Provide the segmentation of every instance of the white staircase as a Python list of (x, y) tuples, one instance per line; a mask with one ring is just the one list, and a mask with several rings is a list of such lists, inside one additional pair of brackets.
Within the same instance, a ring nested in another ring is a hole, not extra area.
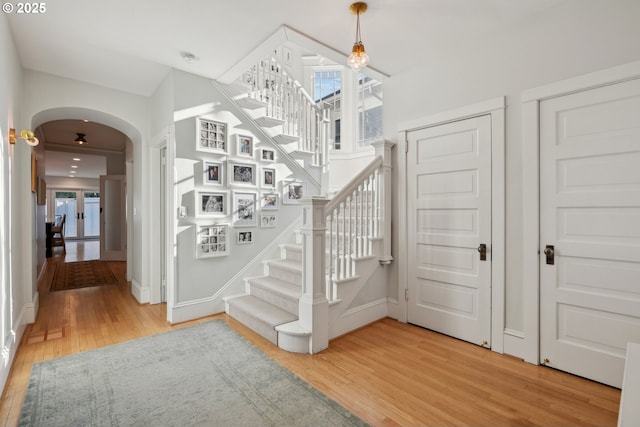
[(255, 277), (245, 278), (247, 294), (225, 298), (225, 311), (231, 316), (278, 346), (278, 335), (275, 328), (280, 325), (298, 320), (298, 301), (302, 294), (302, 263), (301, 258), (302, 246), (298, 244), (283, 244), (281, 248), (281, 258), (263, 261), (264, 265), (264, 275)]
[[(264, 260), (264, 275), (245, 278), (245, 293), (224, 298), (226, 313), (284, 350), (302, 353), (314, 353), (327, 348), (329, 338), (356, 328), (341, 317), (375, 271), (391, 261), (390, 250), (390, 151), (393, 144), (385, 141), (375, 142), (376, 159), (331, 199), (316, 197), (304, 200), (302, 208), (303, 225), (296, 234), (295, 243), (280, 245), (280, 258)], [(286, 163), (294, 173), (305, 174), (321, 188), (325, 188), (328, 156), (328, 116), (274, 60), (264, 60), (253, 68), (229, 91), (218, 87), (261, 142), (270, 141), (278, 153), (278, 158)]]

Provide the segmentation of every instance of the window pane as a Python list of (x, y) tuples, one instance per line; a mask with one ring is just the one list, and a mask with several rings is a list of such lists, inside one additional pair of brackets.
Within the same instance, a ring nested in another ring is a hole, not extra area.
[(358, 139), (360, 145), (366, 145), (383, 136), (383, 96), (382, 83), (363, 74), (360, 73), (358, 83)]
[(315, 71), (313, 77), (313, 83), (314, 91), (313, 96), (315, 101), (324, 103), (325, 107), (330, 110), (330, 116), (332, 123), (330, 130), (332, 134), (329, 135), (331, 147), (336, 150), (340, 150), (340, 126), (341, 84), (341, 71), (337, 70), (332, 70), (328, 71)]

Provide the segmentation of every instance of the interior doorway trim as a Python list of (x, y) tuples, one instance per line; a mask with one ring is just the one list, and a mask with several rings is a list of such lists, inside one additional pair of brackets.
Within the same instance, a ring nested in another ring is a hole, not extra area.
[(540, 161), (539, 156), (540, 130), (539, 106), (541, 101), (548, 99), (640, 78), (640, 61), (635, 61), (627, 64), (564, 80), (524, 91), (521, 96), (522, 108), (522, 125), (523, 159), (522, 171), (523, 177), (523, 254), (522, 276), (523, 296), (523, 325), (524, 339), (520, 356), (529, 363), (539, 364), (540, 310), (539, 290), (540, 286), (539, 267), (540, 203), (539, 199), (540, 191)]
[[(398, 136), (397, 165), (401, 166), (394, 168), (397, 172), (397, 182), (404, 185), (398, 185), (397, 198), (394, 202), (394, 217), (403, 220), (395, 222), (399, 224), (396, 235), (407, 236), (408, 213), (407, 176), (406, 172), (407, 162), (407, 133), (412, 131), (485, 115), (491, 115), (492, 161), (492, 249), (491, 247), (492, 259), (491, 331), (492, 351), (503, 353), (504, 349), (505, 279), (505, 119), (506, 100), (504, 96), (482, 102), (468, 105), (457, 109), (441, 112), (434, 115), (415, 120), (400, 123), (398, 127)], [(398, 290), (398, 320), (407, 323), (408, 309), (407, 300), (403, 297), (408, 287), (408, 261), (409, 251), (407, 238), (401, 245), (396, 237), (398, 257)]]

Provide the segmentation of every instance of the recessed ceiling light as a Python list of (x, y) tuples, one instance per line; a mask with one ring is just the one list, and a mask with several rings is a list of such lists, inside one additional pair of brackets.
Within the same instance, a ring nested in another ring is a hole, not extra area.
[(79, 167), (76, 165), (70, 165), (72, 166), (70, 167), (75, 169)]
[(81, 161), (81, 159), (79, 158), (74, 158), (71, 160), (76, 161)]
[(69, 175), (69, 177), (73, 178), (77, 177), (74, 175)]
[(181, 52), (181, 56), (184, 61), (188, 64), (191, 64), (199, 60), (199, 58), (192, 53), (190, 52)]
[(90, 121), (88, 119), (84, 119), (83, 121), (84, 123), (88, 123)]
[(68, 173), (73, 174), (77, 173), (77, 171), (73, 170), (72, 170)]

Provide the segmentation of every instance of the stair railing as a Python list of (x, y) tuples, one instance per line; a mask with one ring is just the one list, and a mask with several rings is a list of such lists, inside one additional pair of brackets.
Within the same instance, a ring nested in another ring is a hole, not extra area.
[(303, 223), (301, 230), (303, 251), (302, 262), (302, 293), (299, 303), (299, 323), (302, 330), (311, 331), (310, 353), (314, 353), (328, 347), (329, 327), (329, 303), (337, 300), (337, 282), (353, 277), (356, 273), (354, 268), (355, 260), (360, 256), (372, 255), (372, 239), (382, 239), (382, 252), (379, 256), (380, 264), (388, 264), (392, 261), (391, 250), (391, 150), (395, 143), (383, 140), (372, 143), (375, 149), (375, 159), (330, 200), (326, 198), (314, 196), (303, 201)]
[(329, 146), (329, 111), (316, 103), (299, 82), (289, 76), (282, 65), (274, 58), (266, 58), (251, 68), (244, 76), (245, 83), (249, 85), (248, 97), (265, 103), (267, 116), (283, 121), (283, 134), (297, 139), (297, 150), (313, 154), (313, 164), (317, 166), (324, 166), (327, 161), (327, 157)]
[[(391, 187), (391, 150), (394, 144), (388, 141), (380, 140), (372, 144), (375, 149), (375, 159), (339, 191), (331, 200), (316, 197), (312, 201), (317, 206), (322, 201), (322, 209), (305, 207), (305, 215), (303, 228), (314, 231), (315, 235), (321, 231), (323, 235), (322, 241), (303, 243), (303, 271), (314, 272), (308, 279), (314, 281), (313, 286), (317, 296), (318, 287), (323, 288), (326, 299), (331, 302), (336, 299), (337, 282), (347, 280), (356, 276), (355, 261), (359, 258), (373, 256), (373, 240), (382, 239), (382, 252), (379, 256), (380, 263), (387, 264), (392, 261), (391, 250), (391, 201), (390, 197)], [(322, 283), (315, 283), (320, 270), (324, 279)]]

